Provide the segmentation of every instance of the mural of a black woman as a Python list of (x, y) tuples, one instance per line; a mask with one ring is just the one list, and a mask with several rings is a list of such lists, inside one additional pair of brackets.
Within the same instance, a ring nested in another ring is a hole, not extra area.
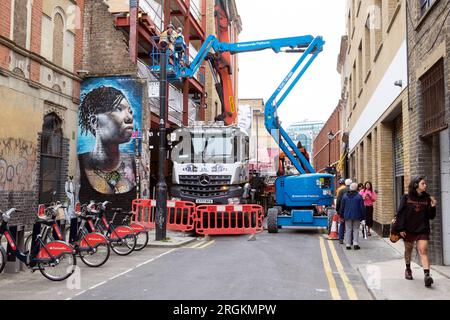
[[(135, 196), (136, 183), (133, 154), (120, 152), (119, 146), (131, 141), (134, 130), (133, 112), (129, 102), (121, 91), (113, 87), (101, 86), (87, 93), (81, 102), (79, 114), (79, 123), (80, 135), (87, 135), (92, 134), (96, 139), (92, 150), (79, 155), (81, 181), (80, 198), (81, 202), (108, 200), (115, 204), (119, 194), (129, 194), (131, 199)], [(105, 194), (98, 199), (92, 197)]]

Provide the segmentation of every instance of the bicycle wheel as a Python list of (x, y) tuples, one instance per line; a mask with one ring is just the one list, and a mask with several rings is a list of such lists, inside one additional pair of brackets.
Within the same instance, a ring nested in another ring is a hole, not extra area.
[(136, 235), (134, 234), (128, 234), (128, 235), (121, 239), (117, 242), (110, 242), (111, 248), (116, 254), (123, 256), (130, 254), (135, 248), (136, 246)]
[(74, 273), (76, 265), (76, 258), (75, 254), (71, 253), (64, 253), (59, 259), (59, 263), (55, 264), (43, 263), (38, 264), (39, 269), (43, 276), (52, 281), (62, 281), (68, 278)]
[(110, 253), (110, 247), (107, 242), (106, 244), (100, 244), (94, 249), (95, 251), (80, 252), (79, 255), (80, 258), (87, 266), (92, 267), (99, 267), (103, 265), (109, 259)]
[(0, 248), (0, 273), (2, 272), (6, 264), (6, 254), (5, 250), (1, 245)]
[(136, 238), (136, 246), (134, 250), (137, 251), (139, 251), (146, 247), (148, 243), (149, 239), (149, 237), (148, 232), (141, 232), (137, 234)]

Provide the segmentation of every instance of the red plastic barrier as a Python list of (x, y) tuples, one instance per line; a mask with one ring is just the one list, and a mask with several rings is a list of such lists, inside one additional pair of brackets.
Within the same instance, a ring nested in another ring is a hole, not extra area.
[[(191, 202), (181, 201), (177, 201), (167, 200), (167, 229), (175, 231), (193, 231), (195, 222), (195, 204)], [(156, 205), (156, 200), (146, 199), (135, 199), (132, 203), (132, 210), (134, 213), (132, 220), (133, 222), (137, 222), (141, 224), (145, 227), (151, 229), (155, 229)]]
[(258, 205), (203, 205), (196, 208), (196, 233), (204, 235), (216, 235), (239, 234), (255, 234), (263, 231), (263, 220), (264, 216), (262, 207)]

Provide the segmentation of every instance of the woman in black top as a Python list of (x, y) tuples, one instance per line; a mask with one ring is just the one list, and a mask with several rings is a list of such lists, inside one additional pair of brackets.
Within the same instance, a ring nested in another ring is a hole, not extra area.
[(428, 243), (430, 231), (430, 220), (435, 218), (436, 214), (436, 206), (437, 202), (435, 198), (431, 196), (426, 192), (427, 186), (424, 177), (416, 177), (409, 183), (408, 194), (403, 196), (397, 213), (397, 230), (404, 239), (405, 247), (405, 264), (406, 262), (405, 278), (409, 280), (413, 279), (410, 265), (412, 250), (416, 241), (417, 247), (422, 263), (425, 276), (424, 280), (427, 287), (431, 286), (433, 280), (430, 275), (430, 266), (428, 256)]

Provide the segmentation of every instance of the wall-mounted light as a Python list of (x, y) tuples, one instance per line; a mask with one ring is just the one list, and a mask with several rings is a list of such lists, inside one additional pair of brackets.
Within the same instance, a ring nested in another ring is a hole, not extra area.
[(402, 88), (403, 87), (403, 83), (402, 80), (398, 80), (394, 82), (394, 86), (397, 86)]

